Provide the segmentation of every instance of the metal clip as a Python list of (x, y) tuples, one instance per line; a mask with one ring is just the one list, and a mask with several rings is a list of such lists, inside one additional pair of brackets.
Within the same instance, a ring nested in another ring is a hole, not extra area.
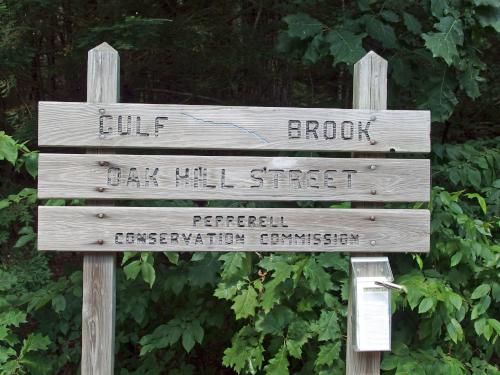
[(404, 286), (400, 285), (387, 281), (375, 281), (375, 283), (376, 285), (384, 287), (388, 289), (394, 290), (400, 292), (405, 292), (406, 294), (406, 289)]

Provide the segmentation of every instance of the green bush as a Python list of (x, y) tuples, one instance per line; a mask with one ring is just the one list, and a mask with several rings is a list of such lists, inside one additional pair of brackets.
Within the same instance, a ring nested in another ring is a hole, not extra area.
[[(257, 373), (262, 369), (267, 373), (342, 373), (345, 347), (348, 256), (337, 253), (304, 254), (206, 253), (189, 254), (167, 253), (155, 255), (149, 253), (125, 253), (117, 279), (117, 354), (122, 374), (159, 374), (167, 368), (170, 373), (214, 373), (221, 363), (240, 373)], [(408, 294), (394, 295), (393, 352), (384, 356), (381, 368), (399, 373), (426, 374), (493, 374), (498, 372), (491, 363), (498, 353), (500, 283), (498, 279), (499, 246), (493, 238), (498, 232), (500, 184), (497, 174), (500, 163), (500, 151), (494, 148), (499, 138), (487, 141), (472, 141), (459, 145), (435, 146), (433, 155), (432, 228), (432, 250), (428, 256), (393, 255), (391, 261), (398, 282), (406, 287)], [(16, 241), (0, 272), (0, 368), (5, 374), (50, 373), (79, 361), (81, 310), (81, 271), (55, 276), (48, 263), (58, 257), (34, 253), (33, 211), (36, 204), (34, 190), (25, 189), (0, 201), (1, 233), (4, 242)], [(21, 229), (11, 233), (15, 224)], [(60, 204), (64, 202), (52, 201), (48, 204)]]

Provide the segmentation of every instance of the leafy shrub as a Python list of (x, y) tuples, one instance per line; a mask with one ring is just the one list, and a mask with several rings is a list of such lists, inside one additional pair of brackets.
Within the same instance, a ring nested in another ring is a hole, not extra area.
[[(345, 347), (348, 256), (337, 253), (302, 254), (216, 253), (177, 254), (125, 253), (117, 281), (117, 345), (121, 374), (159, 374), (167, 368), (170, 373), (184, 374), (213, 371), (213, 364), (219, 362), (238, 373), (303, 374), (342, 373)], [(398, 282), (406, 287), (407, 294), (394, 296), (394, 352), (384, 355), (383, 370), (419, 374), (450, 373), (459, 374), (498, 373), (491, 362), (498, 352), (500, 286), (498, 280), (499, 246), (496, 240), (499, 227), (499, 180), (500, 151), (492, 147), (500, 139), (434, 147), (433, 162), (434, 187), (432, 193), (432, 251), (426, 256), (393, 255), (391, 261)], [(79, 360), (81, 293), (81, 271), (73, 271), (70, 276), (54, 278), (49, 266), (50, 255), (33, 253), (34, 235), (30, 213), (36, 204), (34, 197), (24, 190), (1, 201), (0, 214), (4, 216), (2, 231), (4, 242), (13, 241), (9, 235), (11, 226), (26, 216), (13, 249), (24, 249), (30, 256), (14, 252), (15, 259), (4, 262), (0, 285), (0, 369), (6, 374), (49, 374)]]

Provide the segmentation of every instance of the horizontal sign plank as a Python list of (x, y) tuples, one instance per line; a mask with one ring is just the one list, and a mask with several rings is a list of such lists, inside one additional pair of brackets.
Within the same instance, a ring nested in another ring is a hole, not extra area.
[(71, 207), (39, 206), (38, 250), (70, 251), (303, 251), (391, 252), (429, 252), (430, 215), (428, 210), (392, 209), (326, 209), (268, 208), (206, 208), (112, 207), (99, 206)]
[(128, 155), (48, 154), (39, 155), (38, 198), (142, 199), (243, 200), (279, 200), (358, 201), (428, 201), (430, 189), (430, 161), (422, 159), (370, 159), (289, 157), (175, 156)]
[(160, 148), (183, 149), (233, 149), (256, 150), (304, 150), (394, 152), (430, 152), (430, 113), (426, 111), (389, 111), (307, 108), (240, 107), (136, 104), (101, 104), (62, 102), (39, 102), (39, 146), (46, 146)]

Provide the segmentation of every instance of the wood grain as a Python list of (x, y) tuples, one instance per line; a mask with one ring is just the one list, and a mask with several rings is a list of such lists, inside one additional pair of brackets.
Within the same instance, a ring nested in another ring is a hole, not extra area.
[(291, 201), (296, 200), (341, 201), (428, 201), (430, 188), (430, 161), (422, 159), (378, 159), (269, 157), (195, 156), (108, 155), (58, 154), (43, 154), (39, 155), (38, 198), (145, 199), (240, 200), (272, 200)]
[(83, 293), (82, 316), (82, 374), (103, 375), (113, 375), (114, 361), (115, 289), (116, 254), (109, 254), (95, 253), (93, 254), (85, 254), (83, 261)]
[[(114, 347), (116, 299), (115, 295), (116, 261), (116, 254), (110, 253), (104, 254), (85, 254), (83, 262), (83, 290), (82, 313), (82, 350), (81, 373), (85, 375), (110, 375), (114, 373)], [(119, 78), (120, 72), (119, 55), (109, 44), (103, 43), (88, 52), (87, 89), (87, 102), (92, 103), (98, 103), (102, 102), (111, 103), (119, 101)], [(98, 154), (104, 152), (98, 149), (89, 151)], [(88, 202), (96, 204), (107, 204), (103, 202)]]
[[(192, 208), (128, 207), (82, 207), (72, 206), (61, 207), (39, 206), (39, 219), (38, 244), (40, 250), (62, 251), (66, 250), (77, 251), (336, 251), (403, 252), (429, 252), (429, 210), (387, 209), (383, 210), (264, 208), (218, 208), (196, 207)], [(236, 234), (243, 237), (243, 242), (238, 242)]]
[[(387, 107), (387, 61), (372, 51), (355, 64), (354, 68), (353, 87), (353, 108), (375, 110), (385, 110)], [(354, 293), (353, 288), (352, 271), (350, 268), (347, 328), (346, 363), (346, 375), (376, 375), (380, 374), (380, 351), (362, 352), (354, 351), (353, 340), (353, 332), (354, 326), (353, 321), (353, 297)], [(382, 203), (364, 203), (359, 203), (352, 205), (355, 207), (373, 207), (384, 208)], [(352, 157), (366, 157), (366, 154), (353, 154)], [(375, 253), (373, 256), (380, 255)], [(425, 191), (429, 192), (430, 188)]]
[[(379, 152), (430, 152), (430, 115), (428, 111), (397, 111), (303, 108), (194, 106), (184, 105), (131, 104), (107, 104), (60, 102), (39, 102), (39, 146), (103, 147), (123, 147), (189, 149), (296, 150), (356, 151)], [(140, 117), (138, 128), (136, 118)]]

